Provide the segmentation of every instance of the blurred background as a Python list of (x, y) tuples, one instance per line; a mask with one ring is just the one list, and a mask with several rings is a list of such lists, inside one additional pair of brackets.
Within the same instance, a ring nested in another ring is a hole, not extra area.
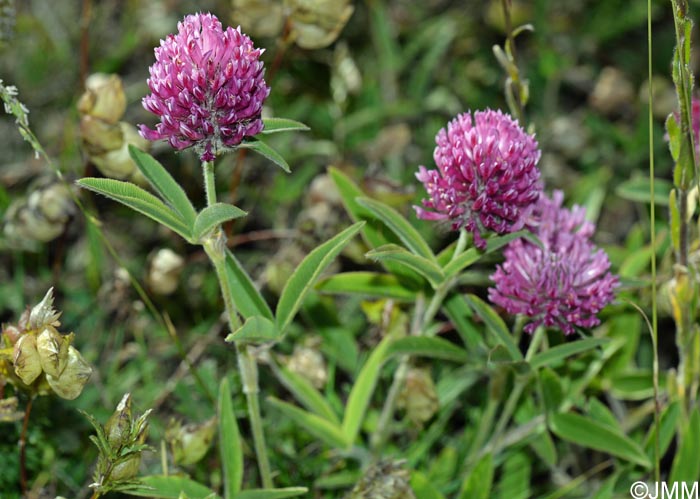
[[(226, 227), (237, 255), (273, 302), (294, 266), (308, 251), (350, 223), (325, 172), (331, 164), (346, 172), (367, 192), (403, 211), (438, 250), (454, 236), (416, 219), (410, 212), (425, 194), (414, 176), (419, 164), (431, 169), (435, 133), (460, 111), (507, 107), (503, 95), (504, 74), (491, 49), (505, 39), (501, 0), (272, 1), (268, 0), (111, 0), (0, 0), (0, 77), (6, 85), (15, 85), (29, 112), (29, 125), (66, 179), (106, 175), (132, 179), (130, 167), (103, 155), (127, 142), (128, 132), (118, 133), (115, 145), (105, 146), (88, 108), (79, 106), (90, 74), (118, 75), (124, 95), (123, 111), (107, 127), (156, 123), (141, 106), (154, 48), (188, 12), (211, 11), (226, 25), (239, 26), (262, 48), (271, 91), (264, 113), (308, 123), (311, 132), (275, 135), (270, 142), (293, 167), (289, 176), (258, 155), (228, 154), (217, 163), (219, 197), (251, 213)], [(213, 414), (210, 402), (182, 367), (178, 349), (129, 280), (129, 271), (144, 287), (156, 310), (173, 320), (183, 350), (192, 354), (213, 394), (219, 381), (236, 363), (221, 339), (225, 334), (216, 280), (203, 253), (150, 221), (109, 201), (79, 192), (88, 210), (100, 218), (103, 232), (121, 260), (115, 260), (44, 159), (38, 157), (17, 131), (12, 115), (0, 117), (0, 212), (3, 222), (0, 243), (0, 321), (10, 322), (54, 285), (65, 328), (74, 330), (83, 355), (98, 368), (81, 397), (73, 402), (39, 399), (32, 415), (27, 453), (29, 473), (49, 490), (84, 498), (95, 450), (85, 451), (90, 426), (75, 410), (82, 407), (104, 422), (124, 392), (131, 391), (138, 410), (154, 407), (151, 441), (160, 441), (170, 416), (201, 422)], [(564, 189), (568, 203), (584, 204), (598, 225), (597, 242), (609, 251), (614, 268), (627, 279), (629, 293), (648, 263), (648, 207), (642, 204), (648, 190), (646, 3), (621, 0), (513, 0), (512, 25), (531, 24), (535, 28), (516, 37), (517, 63), (530, 88), (525, 125), (535, 132), (543, 152), (540, 164), (548, 190)], [(301, 362), (307, 374), (320, 371), (320, 386), (340, 387), (373, 342), (371, 314), (359, 313), (359, 299), (330, 304), (321, 298), (277, 349), (286, 362)], [(311, 438), (296, 431), (294, 424), (280, 419), (268, 435), (279, 485), (316, 484), (315, 497), (335, 497), (334, 483), (323, 483), (323, 476), (348, 466), (347, 484), (359, 473), (339, 455), (327, 461)], [(663, 120), (677, 106), (669, 68), (675, 36), (669, 2), (653, 1), (655, 151), (659, 193), (659, 231), (664, 235), (671, 162), (664, 140)], [(198, 160), (191, 150), (176, 154), (164, 144), (151, 144), (151, 151), (181, 182), (198, 207), (205, 205)], [(0, 436), (0, 492), (16, 488), (18, 422), (4, 424)], [(346, 251), (334, 270), (365, 266), (360, 242)], [(190, 471), (203, 482), (217, 484), (217, 470), (203, 465)], [(159, 456), (154, 452), (142, 465), (151, 472), (159, 472)], [(665, 350), (662, 337), (662, 365), (674, 364), (674, 352)], [(488, 272), (474, 275), (474, 286), (488, 283)], [(262, 385), (274, 386), (274, 379), (264, 371)], [(659, 272), (670, 276), (670, 256)], [(342, 323), (350, 333), (331, 334)], [(641, 358), (651, 355), (642, 339)], [(243, 412), (243, 399), (236, 399), (236, 410)], [(638, 331), (629, 340), (636, 346)]]

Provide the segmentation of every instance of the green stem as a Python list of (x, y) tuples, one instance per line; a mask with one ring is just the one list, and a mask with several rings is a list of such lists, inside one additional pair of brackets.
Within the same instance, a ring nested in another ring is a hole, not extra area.
[[(499, 417), (497, 421), (488, 445), (493, 446), (497, 445), (501, 438), (517, 406), (517, 404), (525, 388), (531, 379), (531, 375), (517, 377), (514, 385)], [(489, 433), (492, 424), (495, 411), (496, 399), (491, 397), (484, 416), (486, 422), (479, 425), (479, 430), (471, 447), (466, 462), (468, 467), (474, 463), (477, 456), (486, 437)], [(539, 348), (544, 338), (544, 327), (540, 327), (536, 329), (525, 357), (525, 361), (529, 361)], [(524, 324), (521, 320), (520, 325)]]
[[(389, 431), (389, 426), (394, 414), (398, 397), (406, 379), (410, 366), (410, 356), (403, 356), (396, 371), (376, 428), (370, 439), (371, 448), (376, 451), (381, 448), (388, 437)], [(427, 308), (423, 312), (424, 302), (422, 294), (418, 298), (415, 306), (411, 334), (418, 336), (423, 335), (425, 326), (430, 323), (437, 314), (447, 294), (452, 288), (456, 282), (456, 277), (441, 284), (436, 290)], [(459, 236), (451, 261), (460, 255), (466, 247), (468, 236), (467, 230), (461, 229)]]
[[(652, 201), (649, 205), (649, 215), (651, 227), (651, 341), (654, 358), (653, 362), (654, 400), (654, 440), (654, 479), (658, 484), (661, 480), (661, 449), (659, 440), (661, 407), (659, 401), (659, 335), (656, 310), (656, 216), (654, 203)], [(651, 26), (651, 0), (647, 0), (647, 61), (649, 84), (649, 192), (653, 201), (656, 190), (654, 186), (654, 114), (652, 110), (654, 103), (654, 94), (652, 65)]]
[[(246, 396), (249, 422), (251, 426), (258, 465), (263, 488), (274, 488), (263, 428), (259, 400), (258, 366), (252, 351), (252, 346), (248, 344), (237, 344), (236, 348), (239, 368), (243, 390)], [(234, 332), (242, 325), (237, 313), (234, 301), (235, 290), (227, 276), (226, 269), (226, 236), (220, 227), (202, 242), (205, 251), (214, 267), (223, 297), (229, 325), (230, 331)], [(216, 201), (215, 178), (213, 162), (202, 162), (207, 202), (207, 206), (213, 205)]]

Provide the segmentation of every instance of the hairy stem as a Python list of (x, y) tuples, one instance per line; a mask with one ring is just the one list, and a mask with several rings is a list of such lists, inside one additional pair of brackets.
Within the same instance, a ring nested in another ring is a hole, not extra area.
[[(259, 400), (259, 390), (257, 362), (252, 352), (252, 346), (248, 344), (237, 344), (236, 348), (240, 373), (244, 392), (246, 396), (249, 422), (251, 426), (258, 465), (261, 477), (261, 481), (264, 488), (273, 488), (272, 476), (263, 429)], [(241, 322), (237, 313), (234, 298), (236, 291), (228, 279), (226, 271), (226, 255), (227, 239), (225, 233), (219, 227), (203, 241), (203, 247), (215, 270), (224, 302), (230, 330), (233, 334), (240, 326)], [(216, 203), (216, 196), (214, 166), (213, 162), (202, 162), (204, 181), (207, 198), (207, 207)]]

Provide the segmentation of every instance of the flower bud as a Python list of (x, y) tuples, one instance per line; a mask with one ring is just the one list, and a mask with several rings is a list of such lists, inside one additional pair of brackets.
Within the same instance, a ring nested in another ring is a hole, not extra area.
[(47, 373), (46, 378), (53, 391), (62, 398), (69, 400), (73, 400), (79, 396), (88, 380), (93, 370), (83, 358), (79, 351), (70, 345), (68, 348), (67, 363), (64, 369), (59, 377), (55, 377)]
[(179, 465), (191, 465), (201, 460), (209, 449), (216, 433), (217, 425), (217, 418), (213, 417), (201, 424), (191, 424), (183, 425), (179, 422), (175, 420), (171, 420), (166, 431), (165, 438), (170, 444), (174, 462)]
[(89, 76), (85, 81), (86, 91), (80, 98), (78, 102), (78, 111), (83, 115), (88, 115), (104, 121), (108, 123), (116, 123), (120, 120), (124, 113), (126, 108), (126, 98), (121, 79), (116, 75), (111, 75), (100, 73), (96, 73)]
[(113, 449), (118, 449), (124, 445), (128, 445), (131, 431), (131, 424), (132, 416), (131, 405), (132, 401), (130, 393), (126, 393), (117, 406), (115, 411), (106, 423), (104, 427), (108, 442)]
[(141, 454), (137, 453), (130, 456), (125, 460), (114, 466), (109, 476), (109, 480), (113, 482), (131, 479), (137, 475), (141, 461)]
[(23, 334), (15, 344), (14, 349), (14, 355), (13, 362), (15, 374), (27, 385), (31, 385), (39, 376), (42, 372), (41, 362), (37, 348), (37, 341), (35, 336), (31, 334)]
[(61, 312), (56, 311), (53, 307), (54, 298), (53, 295), (53, 286), (47, 292), (41, 301), (31, 309), (29, 314), (28, 329), (38, 330), (46, 326), (59, 326), (61, 323), (57, 320), (60, 318)]
[(68, 350), (73, 338), (73, 335), (62, 336), (55, 328), (48, 326), (37, 336), (36, 342), (42, 369), (48, 375), (55, 377), (59, 377), (66, 367), (68, 360)]

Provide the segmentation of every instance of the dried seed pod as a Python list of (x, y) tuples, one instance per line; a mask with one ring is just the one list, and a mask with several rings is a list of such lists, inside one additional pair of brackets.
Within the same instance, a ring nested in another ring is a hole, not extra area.
[(184, 260), (180, 255), (167, 248), (163, 248), (154, 253), (150, 260), (147, 278), (147, 283), (151, 290), (160, 295), (168, 295), (174, 292), (177, 288), (181, 272), (184, 266)]
[(439, 408), (437, 392), (429, 370), (421, 368), (411, 368), (408, 372), (404, 386), (399, 396), (397, 407), (404, 408), (409, 419), (417, 426), (422, 427), (423, 424), (433, 417)]
[(129, 145), (133, 145), (142, 150), (147, 150), (150, 146), (150, 142), (140, 136), (137, 129), (131, 124), (124, 122), (120, 122), (115, 126), (120, 130), (121, 136), (121, 141), (120, 145), (114, 148), (90, 154), (90, 159), (103, 174), (108, 177), (118, 179), (123, 179), (127, 178), (138, 183), (145, 183), (138, 170), (129, 153)]
[(217, 418), (213, 417), (203, 423), (199, 424), (190, 424), (182, 425), (179, 421), (171, 420), (166, 431), (165, 437), (170, 445), (174, 462), (179, 465), (185, 466), (193, 464), (199, 461), (203, 458), (210, 447), (216, 433), (217, 425)]
[(71, 346), (68, 346), (68, 357), (67, 364), (61, 375), (57, 378), (47, 373), (46, 378), (53, 391), (62, 398), (69, 400), (73, 400), (79, 396), (92, 373), (92, 369), (79, 352), (78, 350)]
[(291, 371), (301, 376), (310, 382), (315, 388), (319, 389), (326, 385), (328, 377), (328, 370), (324, 359), (322, 355), (319, 351), (316, 345), (310, 344), (305, 346), (296, 345), (292, 354), (287, 360), (286, 367)]
[(307, 49), (318, 49), (326, 47), (335, 41), (353, 13), (354, 9), (349, 0), (286, 0), (285, 4), (291, 9), (290, 18), (292, 33), (295, 42), (299, 47)]
[(41, 360), (37, 348), (37, 341), (35, 336), (31, 334), (24, 334), (19, 338), (14, 347), (14, 355), (13, 362), (15, 374), (27, 385), (31, 385), (39, 376), (42, 372)]
[(408, 470), (402, 468), (405, 461), (399, 461), (395, 462), (387, 461), (380, 461), (367, 469), (362, 477), (350, 493), (345, 496), (345, 499), (416, 499), (415, 494), (411, 487), (409, 482), (410, 474)]
[(108, 123), (116, 124), (120, 120), (124, 113), (126, 108), (126, 98), (121, 78), (113, 74), (96, 73), (89, 76), (85, 82), (86, 90), (79, 100), (77, 107), (81, 115), (88, 115)]
[(60, 376), (66, 367), (68, 360), (68, 351), (73, 338), (73, 334), (65, 336), (61, 335), (54, 327), (48, 326), (37, 336), (36, 342), (42, 369), (47, 374), (56, 378)]
[(2, 331), (3, 336), (8, 340), (10, 345), (15, 345), (19, 338), (20, 338), (21, 334), (20, 330), (16, 327), (12, 325), (5, 325)]
[(63, 184), (55, 182), (49, 183), (41, 182), (45, 184), (34, 188), (28, 198), (15, 200), (7, 210), (4, 216), (4, 226), (3, 230), (8, 239), (25, 244), (29, 242), (49, 242), (63, 233), (65, 229), (65, 225), (75, 211), (69, 188)]

